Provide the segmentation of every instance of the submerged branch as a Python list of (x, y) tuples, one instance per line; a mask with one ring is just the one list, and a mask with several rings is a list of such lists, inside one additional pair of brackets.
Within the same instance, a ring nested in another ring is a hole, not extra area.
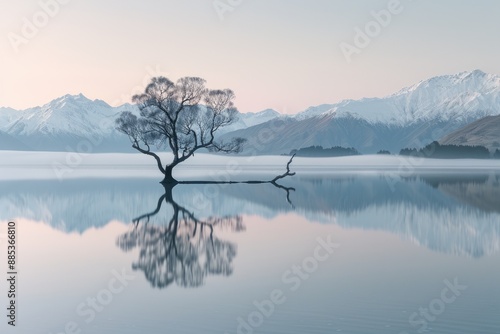
[(288, 176), (295, 176), (296, 174), (295, 172), (291, 172), (290, 166), (293, 161), (295, 154), (294, 154), (287, 163), (286, 168), (286, 172), (282, 174), (277, 176), (271, 180), (267, 181), (252, 180), (248, 181), (180, 181), (177, 183), (182, 184), (198, 185), (209, 184), (271, 184), (279, 189), (283, 189), (287, 194), (287, 201), (294, 209), (295, 207), (290, 198), (290, 194), (292, 191), (296, 191), (296, 189), (292, 187), (286, 187), (277, 183), (277, 181), (283, 179)]
[[(236, 184), (268, 184), (270, 183), (274, 185), (279, 186), (277, 183), (278, 180), (283, 179), (288, 176), (295, 176), (296, 173), (290, 171), (290, 166), (295, 156), (294, 154), (290, 159), (286, 166), (287, 171), (283, 174), (277, 176), (273, 179), (268, 181), (259, 180), (239, 181), (178, 181), (179, 184)], [(290, 188), (292, 191), (296, 189)]]
[(288, 176), (292, 176), (296, 175), (296, 173), (290, 171), (290, 166), (293, 161), (295, 154), (293, 154), (286, 166), (287, 171), (284, 174), (276, 176), (271, 182), (272, 183), (276, 183), (276, 181), (277, 181), (284, 178)]

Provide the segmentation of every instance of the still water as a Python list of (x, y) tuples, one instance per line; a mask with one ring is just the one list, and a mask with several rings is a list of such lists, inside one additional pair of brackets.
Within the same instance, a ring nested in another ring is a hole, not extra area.
[[(2, 182), (0, 188), (0, 233), (5, 233), (8, 220), (17, 222), (19, 250), (18, 325), (14, 332), (31, 334), (88, 333), (364, 333), (408, 333), (499, 334), (500, 328), (500, 173), (445, 176), (428, 174), (407, 178), (388, 178), (377, 175), (330, 175), (326, 178), (312, 176), (291, 178), (283, 182), (283, 188), (268, 185), (178, 185), (172, 189), (165, 189), (152, 179), (119, 180), (27, 181)], [(2, 260), (2, 273), (7, 270)]]

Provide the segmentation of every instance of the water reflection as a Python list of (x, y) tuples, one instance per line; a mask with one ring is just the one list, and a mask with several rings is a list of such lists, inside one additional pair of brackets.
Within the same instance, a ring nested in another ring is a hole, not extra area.
[[(246, 319), (257, 311), (254, 301), (263, 302), (275, 288), (286, 292), (287, 302), (274, 308), (274, 312), (258, 330), (268, 333), (390, 333), (415, 332), (419, 329), (407, 321), (411, 315), (438, 298), (443, 280), (456, 278), (470, 288), (432, 324), (432, 330), (441, 333), (497, 333), (500, 292), (498, 288), (500, 245), (500, 178), (498, 174), (449, 176), (427, 174), (411, 178), (387, 178), (383, 175), (337, 175), (326, 178), (302, 177), (286, 180), (286, 186), (296, 190), (288, 192), (270, 185), (229, 185), (217, 187), (194, 185), (180, 185), (166, 191), (153, 180), (77, 180), (65, 182), (0, 182), (0, 221), (18, 220), (24, 268), (24, 317), (41, 321), (22, 321), (21, 333), (60, 333), (69, 320), (78, 320), (86, 333), (160, 333), (167, 327), (175, 333), (236, 333), (240, 316)], [(343, 246), (293, 293), (282, 280), (283, 273), (311, 256), (318, 237), (330, 235)], [(137, 278), (88, 326), (73, 311), (90, 296), (102, 297), (113, 269), (123, 269)], [(203, 289), (185, 289), (204, 285)], [(234, 233), (246, 229), (244, 234)]]
[[(147, 279), (153, 287), (164, 288), (174, 283), (182, 287), (192, 288), (203, 285), (205, 278), (210, 275), (230, 276), (233, 271), (233, 261), (238, 250), (234, 243), (218, 239), (216, 230), (229, 229), (234, 232), (240, 232), (245, 230), (241, 216), (212, 217), (202, 220), (196, 217), (194, 213), (189, 211), (174, 200), (172, 194), (172, 188), (165, 187), (165, 193), (159, 198), (155, 210), (133, 219), (134, 229), (118, 237), (117, 244), (122, 250), (129, 251), (135, 248), (140, 248), (139, 259), (131, 266), (135, 270), (143, 271)], [(165, 217), (164, 224), (156, 225), (149, 224), (151, 218), (156, 217), (161, 211), (163, 203), (169, 204), (173, 211), (169, 218)]]
[[(59, 183), (53, 181), (3, 182), (0, 186), (0, 221), (20, 217), (41, 221), (63, 231), (82, 233), (90, 228), (101, 228), (113, 220), (128, 223), (140, 216), (138, 227), (128, 237), (130, 242), (150, 256), (155, 252), (167, 256), (168, 247), (163, 250), (152, 247), (154, 243), (188, 240), (188, 231), (200, 230), (200, 224), (195, 222), (197, 217), (211, 217), (215, 220), (230, 217), (257, 215), (267, 219), (292, 212), (305, 218), (312, 223), (335, 224), (347, 229), (356, 229), (386, 231), (397, 235), (402, 239), (437, 252), (477, 258), (500, 252), (500, 173), (488, 174), (448, 175), (423, 174), (410, 178), (406, 177), (388, 178), (383, 175), (358, 175), (338, 174), (326, 178), (314, 177), (296, 177), (286, 180), (284, 190), (271, 185), (177, 185), (167, 197), (164, 190), (153, 180), (76, 180)], [(157, 205), (161, 196), (165, 213), (143, 215)], [(140, 258), (136, 265), (141, 268), (154, 259)], [(207, 241), (199, 240), (201, 249)]]
[(453, 175), (445, 177), (430, 176), (426, 176), (422, 178), (426, 183), (446, 194), (458, 200), (487, 212), (495, 212), (500, 213), (500, 174), (493, 173), (488, 175), (477, 175), (459, 176)]

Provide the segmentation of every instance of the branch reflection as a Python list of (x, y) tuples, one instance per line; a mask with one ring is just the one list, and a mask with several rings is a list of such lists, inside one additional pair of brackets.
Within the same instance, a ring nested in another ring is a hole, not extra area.
[[(156, 209), (133, 220), (134, 226), (132, 230), (120, 236), (117, 241), (118, 246), (125, 251), (139, 248), (139, 259), (132, 265), (133, 269), (143, 271), (148, 281), (156, 288), (165, 288), (174, 283), (182, 287), (190, 288), (202, 286), (207, 276), (214, 275), (230, 276), (233, 271), (233, 261), (237, 253), (237, 248), (234, 243), (219, 239), (215, 232), (228, 229), (234, 232), (240, 232), (245, 230), (241, 216), (212, 217), (202, 220), (173, 200), (172, 187), (166, 186), (164, 195), (159, 198)], [(173, 213), (164, 225), (149, 224), (150, 219), (158, 214), (161, 210), (163, 203), (167, 203), (173, 208)]]

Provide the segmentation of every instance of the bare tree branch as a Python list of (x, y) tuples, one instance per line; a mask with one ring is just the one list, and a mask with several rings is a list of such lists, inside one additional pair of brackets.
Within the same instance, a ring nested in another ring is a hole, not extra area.
[(293, 161), (295, 154), (290, 158), (286, 166), (287, 171), (284, 174), (276, 176), (271, 182), (272, 183), (276, 183), (276, 181), (277, 181), (284, 178), (288, 176), (295, 176), (296, 174), (295, 172), (291, 172), (290, 170), (290, 166)]

